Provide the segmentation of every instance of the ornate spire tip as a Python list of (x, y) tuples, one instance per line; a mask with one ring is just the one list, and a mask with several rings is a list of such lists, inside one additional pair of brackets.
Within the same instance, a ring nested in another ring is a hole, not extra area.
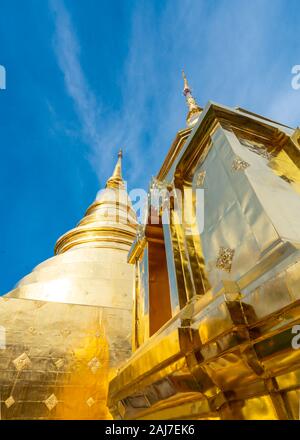
[(202, 112), (202, 108), (198, 105), (196, 101), (192, 95), (184, 70), (182, 70), (182, 74), (184, 82), (183, 95), (185, 96), (187, 105), (188, 107), (188, 111), (187, 118), (186, 118), (188, 126), (193, 126), (197, 121), (201, 112)]
[(184, 71), (182, 68), (182, 75), (184, 82), (184, 84), (183, 93), (186, 97), (187, 93), (191, 93), (191, 90), (188, 84), (188, 82)]
[(107, 180), (106, 187), (113, 188), (123, 187), (124, 185), (123, 179), (122, 176), (122, 159), (123, 155), (122, 150), (121, 148), (118, 153), (118, 159), (113, 172), (112, 176)]

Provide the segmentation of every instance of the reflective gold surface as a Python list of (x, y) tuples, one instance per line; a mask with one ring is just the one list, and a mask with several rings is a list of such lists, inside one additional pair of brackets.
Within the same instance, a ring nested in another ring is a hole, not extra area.
[[(171, 304), (179, 304), (172, 308), (172, 316), (152, 335), (146, 329), (151, 328), (153, 318), (147, 306), (150, 294), (149, 287), (153, 280), (162, 285), (149, 259), (148, 251), (153, 236), (147, 232), (148, 226), (144, 226), (144, 233), (137, 236), (129, 255), (129, 260), (136, 268), (134, 324), (135, 352), (123, 365), (109, 384), (109, 406), (114, 417), (126, 419), (299, 419), (300, 373), (300, 351), (292, 342), (295, 335), (295, 325), (300, 324), (300, 252), (300, 215), (299, 176), (300, 162), (298, 132), (242, 109), (232, 109), (209, 102), (200, 115), (195, 127), (182, 142), (182, 135), (177, 136), (155, 182), (158, 187), (191, 188), (194, 192), (188, 205), (189, 213), (180, 224), (173, 205), (170, 213), (159, 212), (171, 221), (162, 227), (162, 241), (165, 245)], [(205, 188), (204, 229), (201, 228), (201, 219), (193, 217), (197, 188)]]
[(129, 357), (131, 350), (132, 289), (134, 277), (133, 267), (127, 263), (127, 254), (136, 232), (136, 218), (127, 194), (122, 177), (121, 164), (122, 156), (120, 152), (113, 175), (109, 178), (105, 189), (97, 194), (96, 199), (76, 228), (63, 235), (57, 242), (55, 249), (56, 255), (37, 266), (30, 274), (23, 278), (13, 290), (0, 299), (0, 328), (5, 330), (6, 346), (0, 349), (0, 381), (1, 415), (2, 419), (99, 419), (111, 417), (106, 405), (108, 382), (120, 362)]
[[(114, 309), (10, 298), (0, 298), (0, 314), (1, 324), (6, 330), (6, 349), (0, 350), (1, 419), (94, 419), (111, 418), (106, 406), (107, 385), (111, 369), (107, 338), (107, 332), (111, 332), (111, 315), (114, 315)], [(117, 320), (115, 315), (114, 326)]]

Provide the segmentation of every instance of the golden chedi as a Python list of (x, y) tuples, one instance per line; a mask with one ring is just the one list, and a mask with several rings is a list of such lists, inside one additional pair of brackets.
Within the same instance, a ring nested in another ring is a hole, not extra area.
[(131, 351), (131, 328), (133, 269), (127, 262), (127, 255), (135, 235), (136, 227), (136, 217), (127, 194), (121, 168), (122, 156), (121, 151), (113, 174), (107, 181), (106, 188), (98, 193), (96, 198), (77, 227), (63, 235), (56, 243), (55, 256), (38, 265), (33, 271), (19, 282), (16, 288), (0, 299), (0, 325), (5, 331), (6, 346), (0, 350), (0, 385), (2, 418), (10, 419), (111, 418), (106, 406), (108, 380), (120, 362), (128, 357)]
[(15, 289), (6, 296), (17, 298), (35, 299), (88, 305), (115, 306), (131, 310), (131, 293), (124, 291), (124, 280), (132, 280), (132, 269), (127, 263), (127, 254), (135, 236), (136, 226), (136, 217), (129, 200), (122, 177), (121, 165), (122, 153), (120, 152), (116, 166), (112, 176), (107, 181), (106, 188), (98, 193), (95, 200), (86, 212), (84, 217), (75, 228), (69, 231), (59, 238), (55, 247), (55, 256), (37, 266), (32, 272), (20, 281)]

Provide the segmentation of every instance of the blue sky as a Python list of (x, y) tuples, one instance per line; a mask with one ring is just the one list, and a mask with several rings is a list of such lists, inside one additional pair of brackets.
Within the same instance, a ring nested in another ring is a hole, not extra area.
[(149, 180), (157, 171), (178, 129), (185, 127), (186, 106), (182, 94), (181, 68), (185, 68), (195, 96), (201, 105), (212, 100), (231, 106), (240, 106), (294, 126), (300, 125), (300, 92), (291, 88), (291, 66), (300, 63), (300, 0), (124, 0), (0, 0), (0, 65), (5, 66), (7, 74), (7, 90), (0, 90), (0, 178), (1, 182), (0, 294), (9, 291), (17, 281), (41, 261), (53, 255), (53, 247), (58, 237), (77, 223), (111, 172), (119, 147), (125, 149), (124, 173), (130, 187), (146, 188)]

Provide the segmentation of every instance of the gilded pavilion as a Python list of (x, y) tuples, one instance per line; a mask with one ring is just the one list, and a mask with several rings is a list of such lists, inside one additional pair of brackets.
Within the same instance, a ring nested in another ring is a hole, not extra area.
[[(0, 299), (0, 383), (1, 418), (9, 419), (298, 419), (300, 391), (300, 349), (293, 341), (300, 330), (300, 243), (300, 131), (240, 108), (230, 108), (210, 101), (203, 109), (196, 103), (184, 74), (184, 96), (188, 109), (185, 128), (178, 132), (156, 177), (151, 181), (144, 224), (138, 225), (122, 176), (121, 151), (112, 175), (76, 227), (59, 238), (55, 247), (55, 256), (40, 264), (11, 291)], [(167, 195), (161, 204), (153, 206), (151, 194), (158, 189)], [(199, 193), (204, 195), (202, 210), (197, 206)], [(182, 206), (183, 214), (179, 220), (178, 205)], [(178, 204), (179, 193), (184, 199)]]

